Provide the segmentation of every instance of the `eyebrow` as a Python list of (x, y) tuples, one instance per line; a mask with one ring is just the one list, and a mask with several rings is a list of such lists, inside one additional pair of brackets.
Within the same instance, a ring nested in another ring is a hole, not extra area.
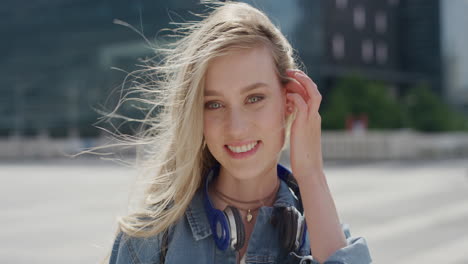
[[(242, 94), (246, 93), (257, 88), (259, 88), (265, 86), (269, 86), (265, 83), (261, 82), (256, 82), (258, 83), (254, 83), (243, 88), (241, 91)], [(222, 95), (218, 92), (213, 90), (206, 90), (204, 94), (204, 96), (218, 96)]]

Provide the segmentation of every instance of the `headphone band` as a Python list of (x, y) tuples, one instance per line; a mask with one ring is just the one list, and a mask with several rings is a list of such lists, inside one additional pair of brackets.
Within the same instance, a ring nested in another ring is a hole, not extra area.
[[(213, 178), (219, 175), (220, 164), (218, 163), (210, 169), (206, 176), (204, 190), (204, 204), (207, 215), (215, 242), (217, 246), (220, 250), (225, 250), (229, 247), (234, 250), (240, 249), (244, 243), (244, 233), (242, 220), (238, 217), (232, 217), (238, 214), (237, 208), (232, 207), (228, 208), (224, 212), (215, 208), (208, 195), (208, 190), (209, 184)], [(286, 248), (291, 251), (300, 249), (304, 245), (307, 229), (306, 223), (303, 214), (303, 207), (298, 185), (291, 172), (282, 165), (277, 164), (277, 169), (278, 177), (285, 182), (292, 191), (295, 198), (298, 202), (298, 208), (292, 206), (275, 208), (271, 221), (274, 226), (279, 220), (281, 232), (285, 234), (287, 238), (283, 241)], [(281, 211), (280, 215), (277, 214), (278, 208)], [(281, 210), (281, 208), (286, 209), (288, 210)], [(291, 227), (289, 223), (293, 223)], [(286, 217), (289, 219), (284, 219)]]

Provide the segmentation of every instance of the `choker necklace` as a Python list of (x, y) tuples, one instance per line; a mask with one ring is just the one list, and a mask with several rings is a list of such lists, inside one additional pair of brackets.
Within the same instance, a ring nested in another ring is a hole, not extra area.
[(217, 190), (217, 189), (213, 188), (214, 193), (222, 200), (227, 203), (231, 205), (231, 201), (244, 204), (255, 204), (262, 203), (262, 205), (259, 206), (255, 208), (245, 208), (237, 207), (236, 205), (236, 208), (243, 211), (247, 211), (246, 220), (250, 223), (253, 218), (252, 212), (256, 211), (263, 206), (263, 203), (265, 200), (268, 200), (272, 198), (274, 194), (276, 194), (278, 190), (280, 184), (280, 180), (278, 178), (278, 182), (277, 185), (270, 194), (263, 198), (258, 200), (245, 201), (241, 201), (226, 195)]

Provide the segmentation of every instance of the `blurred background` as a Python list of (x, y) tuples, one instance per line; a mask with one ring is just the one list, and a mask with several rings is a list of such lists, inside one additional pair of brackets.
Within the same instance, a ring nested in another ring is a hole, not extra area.
[[(323, 97), (320, 113), (322, 117), (322, 140), (326, 171), (342, 222), (350, 223), (352, 235), (367, 237), (375, 263), (411, 263), (438, 262), (459, 264), (468, 262), (468, 79), (468, 0), (251, 0), (246, 2), (266, 12), (291, 42), (303, 64), (303, 68), (318, 85)], [(127, 73), (139, 69), (143, 59), (156, 56), (137, 30), (153, 43), (167, 43), (163, 29), (175, 27), (169, 23), (199, 20), (193, 13), (204, 13), (207, 9), (195, 0), (40, 0), (18, 1), (6, 0), (1, 7), (0, 104), (0, 193), (2, 209), (0, 224), (0, 263), (98, 263), (110, 249), (116, 227), (115, 217), (125, 213), (136, 173), (133, 169), (89, 156), (71, 159), (65, 155), (109, 142), (107, 129), (131, 135), (136, 126), (119, 120), (97, 122), (101, 111), (115, 108)], [(136, 117), (142, 113), (131, 105), (123, 105), (120, 114)], [(132, 151), (124, 150), (121, 157), (132, 160)], [(289, 165), (288, 154), (284, 153), (283, 164)], [(115, 21), (123, 21), (137, 29), (133, 29)]]

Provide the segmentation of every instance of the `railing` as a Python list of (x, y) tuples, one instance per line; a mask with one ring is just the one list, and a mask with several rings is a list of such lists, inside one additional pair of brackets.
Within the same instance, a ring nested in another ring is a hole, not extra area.
[(428, 134), (411, 131), (371, 131), (356, 133), (341, 131), (327, 131), (322, 133), (322, 148), (324, 159), (366, 160), (393, 159), (399, 160), (406, 159), (439, 158), (462, 157), (468, 157), (468, 133), (448, 133)]
[[(324, 160), (395, 160), (418, 159), (436, 159), (468, 157), (468, 133), (449, 133), (427, 134), (410, 131), (361, 131), (357, 133), (342, 131), (322, 131), (322, 148)], [(42, 134), (33, 138), (12, 137), (8, 138), (0, 138), (0, 159), (40, 158), (57, 157), (65, 157), (65, 154), (74, 154), (85, 148), (102, 145), (109, 139), (103, 138), (82, 138), (74, 137), (59, 139), (51, 138), (46, 134)]]

